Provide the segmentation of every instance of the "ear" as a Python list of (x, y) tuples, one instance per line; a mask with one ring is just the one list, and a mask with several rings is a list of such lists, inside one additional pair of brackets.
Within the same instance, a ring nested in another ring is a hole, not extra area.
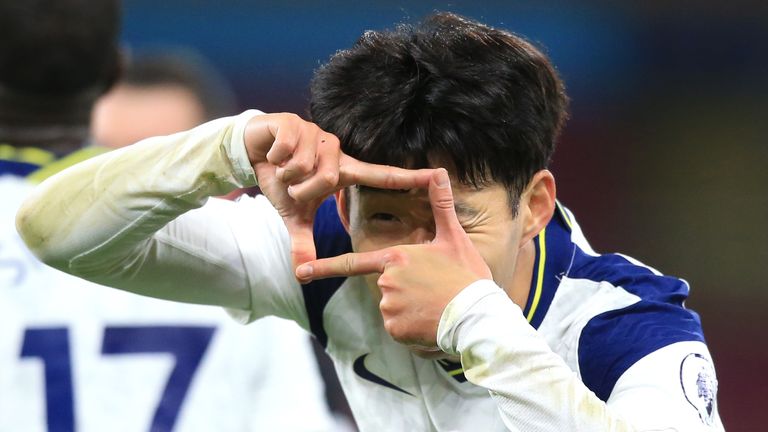
[(521, 240), (521, 246), (525, 244), (532, 239), (544, 229), (553, 216), (556, 204), (556, 187), (554, 178), (552, 174), (549, 170), (541, 170), (536, 173), (523, 193), (520, 200), (520, 207), (518, 217), (523, 217), (522, 233)]
[(345, 230), (349, 233), (349, 208), (348, 203), (349, 197), (348, 188), (344, 188), (335, 192), (334, 195), (336, 202), (337, 210), (342, 224)]

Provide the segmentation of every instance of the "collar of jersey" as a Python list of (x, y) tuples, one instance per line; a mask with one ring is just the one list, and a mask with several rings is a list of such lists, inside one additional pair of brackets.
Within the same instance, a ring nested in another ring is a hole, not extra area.
[(571, 239), (571, 228), (572, 224), (569, 215), (561, 204), (557, 201), (555, 213), (548, 225), (533, 239), (535, 247), (535, 256), (534, 269), (527, 301), (523, 313), (528, 321), (534, 328), (538, 328), (546, 314), (559, 285), (560, 281), (567, 271), (575, 246)]
[(463, 383), (467, 381), (466, 376), (465, 378), (463, 367), (461, 363), (453, 361), (446, 359), (440, 359), (435, 361), (447, 374), (449, 376), (459, 383)]
[(80, 149), (61, 158), (57, 158), (54, 153), (43, 149), (32, 147), (23, 147), (19, 148), (6, 144), (0, 144), (0, 175), (13, 175), (19, 177), (24, 177), (31, 182), (38, 183), (68, 167), (107, 151), (108, 149), (102, 147), (90, 146)]

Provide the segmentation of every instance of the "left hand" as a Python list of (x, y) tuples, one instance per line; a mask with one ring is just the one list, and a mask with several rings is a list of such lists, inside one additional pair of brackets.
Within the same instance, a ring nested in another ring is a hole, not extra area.
[(371, 252), (346, 254), (335, 257), (317, 260), (298, 266), (296, 274), (300, 280), (379, 273), (378, 285), (382, 295), (380, 306), (385, 328), (394, 339), (404, 344), (426, 348), (436, 347), (437, 328), (443, 311), (447, 305), (463, 288), (480, 279), (493, 279), (490, 270), (472, 243), (457, 218), (448, 174), (445, 169), (437, 169), (432, 175), (429, 185), (429, 198), (434, 217), (436, 234), (433, 241), (425, 244), (396, 246)]
[(248, 156), (258, 180), (260, 189), (283, 219), (291, 240), (291, 257), (294, 268), (303, 263), (317, 259), (313, 235), (314, 218), (319, 205), (332, 193), (345, 187), (358, 184), (383, 189), (408, 189), (427, 186), (433, 169), (411, 170), (389, 166), (366, 163), (352, 158), (341, 151), (338, 138), (294, 114), (285, 113), (255, 115), (249, 122), (243, 137)]

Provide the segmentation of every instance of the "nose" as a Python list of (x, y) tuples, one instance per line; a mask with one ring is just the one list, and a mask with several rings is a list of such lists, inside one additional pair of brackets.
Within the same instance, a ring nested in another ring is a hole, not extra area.
[(423, 227), (418, 227), (413, 230), (409, 239), (411, 244), (421, 244), (431, 242), (435, 236), (434, 229)]

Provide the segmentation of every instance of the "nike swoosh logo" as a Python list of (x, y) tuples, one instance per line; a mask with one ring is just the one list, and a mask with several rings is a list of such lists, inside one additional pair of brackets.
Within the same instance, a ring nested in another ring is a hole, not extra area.
[(367, 369), (365, 365), (365, 358), (370, 354), (363, 354), (354, 361), (353, 370), (357, 375), (366, 380), (375, 384), (383, 386), (406, 394), (412, 396), (413, 394), (387, 381)]

